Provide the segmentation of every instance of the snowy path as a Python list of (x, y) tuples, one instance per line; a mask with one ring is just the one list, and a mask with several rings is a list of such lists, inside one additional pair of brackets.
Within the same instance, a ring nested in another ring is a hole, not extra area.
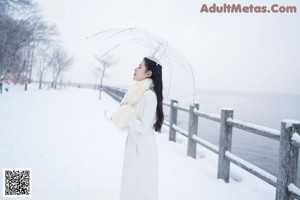
[[(69, 89), (60, 91), (31, 89), (25, 93), (21, 88), (11, 86), (10, 91), (0, 95), (0, 167), (1, 171), (0, 182), (0, 195), (3, 196), (3, 179), (2, 168), (32, 168), (32, 200), (118, 200), (120, 187), (123, 160), (126, 138), (126, 134), (118, 132), (111, 122), (106, 120), (103, 114), (106, 109), (112, 111), (119, 104), (104, 93), (102, 101), (98, 101), (98, 93), (92, 90), (78, 89)], [(275, 188), (240, 169), (233, 165), (231, 167), (235, 180), (231, 179), (229, 185), (220, 180), (216, 179), (217, 167), (217, 156), (203, 148), (197, 148), (203, 159), (199, 157), (195, 160), (186, 156), (186, 140), (178, 136), (178, 143), (169, 142), (166, 127), (163, 134), (156, 134), (159, 150), (160, 175), (159, 200), (214, 200), (218, 199), (235, 200), (266, 200), (275, 198)]]

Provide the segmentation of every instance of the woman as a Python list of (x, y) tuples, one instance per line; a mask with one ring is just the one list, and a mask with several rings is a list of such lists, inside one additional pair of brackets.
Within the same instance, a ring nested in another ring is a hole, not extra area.
[(113, 114), (112, 119), (115, 124), (122, 130), (128, 130), (125, 152), (120, 196), (120, 200), (158, 200), (158, 150), (155, 138), (154, 130), (160, 132), (164, 117), (162, 105), (163, 98), (162, 93), (163, 86), (162, 81), (162, 66), (151, 59), (145, 57), (135, 70), (133, 79), (137, 82), (125, 95), (118, 110)]

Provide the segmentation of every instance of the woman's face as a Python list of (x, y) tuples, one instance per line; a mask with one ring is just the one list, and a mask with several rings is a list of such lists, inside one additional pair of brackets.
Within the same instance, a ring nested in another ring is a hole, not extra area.
[(145, 79), (151, 77), (152, 73), (151, 71), (146, 71), (145, 61), (143, 59), (137, 68), (135, 68), (134, 73), (133, 80), (138, 81), (140, 81)]

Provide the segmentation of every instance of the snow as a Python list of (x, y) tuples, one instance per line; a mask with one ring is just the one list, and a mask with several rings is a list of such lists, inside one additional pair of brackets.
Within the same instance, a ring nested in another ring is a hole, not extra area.
[(299, 197), (300, 195), (300, 189), (292, 183), (290, 185), (289, 183), (288, 190), (293, 193), (298, 195)]
[(292, 140), (295, 141), (295, 142), (300, 144), (300, 135), (296, 132), (292, 134)]
[(230, 111), (234, 111), (234, 109), (230, 107), (225, 107), (221, 109), (223, 110)]
[(252, 123), (246, 123), (242, 121), (235, 119), (229, 118), (228, 117), (227, 122), (229, 122), (241, 125), (241, 126), (245, 126), (251, 129), (254, 129), (266, 132), (271, 134), (276, 137), (280, 137), (280, 131), (278, 130), (263, 126), (254, 124)]
[(215, 120), (220, 120), (220, 115), (211, 113), (204, 112), (202, 111), (197, 110), (199, 109), (194, 108), (194, 112), (197, 114), (198, 112), (199, 115), (206, 116), (210, 118), (217, 119)]
[(291, 119), (285, 119), (281, 121), (284, 123), (285, 123), (285, 127), (286, 129), (289, 128), (294, 124), (298, 124), (299, 126), (300, 122), (300, 121)]
[[(23, 87), (9, 86), (9, 92), (4, 92), (0, 97), (1, 124), (0, 133), (0, 169), (7, 168), (32, 168), (32, 200), (63, 200), (68, 199), (79, 200), (118, 200), (126, 139), (126, 134), (119, 132), (112, 122), (106, 119), (104, 115), (105, 111), (112, 111), (119, 105), (112, 98), (103, 93), (101, 102), (98, 98), (98, 91), (86, 89), (44, 90), (39, 90), (30, 85), (28, 91), (23, 91)], [(179, 133), (177, 139), (185, 142), (168, 142), (168, 128), (164, 125), (162, 134), (156, 134), (159, 151), (159, 200), (180, 200), (184, 199), (193, 200), (203, 199), (208, 200), (226, 199), (231, 200), (258, 200), (275, 199), (275, 188), (256, 177), (231, 164), (231, 178), (228, 184), (217, 178), (217, 155), (198, 145), (198, 152), (196, 160), (186, 156), (186, 140)], [(0, 188), (3, 187), (3, 175), (0, 175)], [(201, 159), (199, 154), (205, 155)]]

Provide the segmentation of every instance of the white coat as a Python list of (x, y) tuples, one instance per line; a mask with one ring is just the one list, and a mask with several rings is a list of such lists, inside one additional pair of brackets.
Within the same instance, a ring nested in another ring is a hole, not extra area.
[(158, 150), (154, 132), (153, 124), (156, 122), (156, 109), (157, 101), (156, 94), (151, 89), (147, 89), (144, 93), (139, 101), (136, 102), (133, 106), (135, 110), (137, 119), (131, 119), (127, 121), (129, 127), (128, 132), (125, 150), (120, 195), (120, 200), (158, 200)]

